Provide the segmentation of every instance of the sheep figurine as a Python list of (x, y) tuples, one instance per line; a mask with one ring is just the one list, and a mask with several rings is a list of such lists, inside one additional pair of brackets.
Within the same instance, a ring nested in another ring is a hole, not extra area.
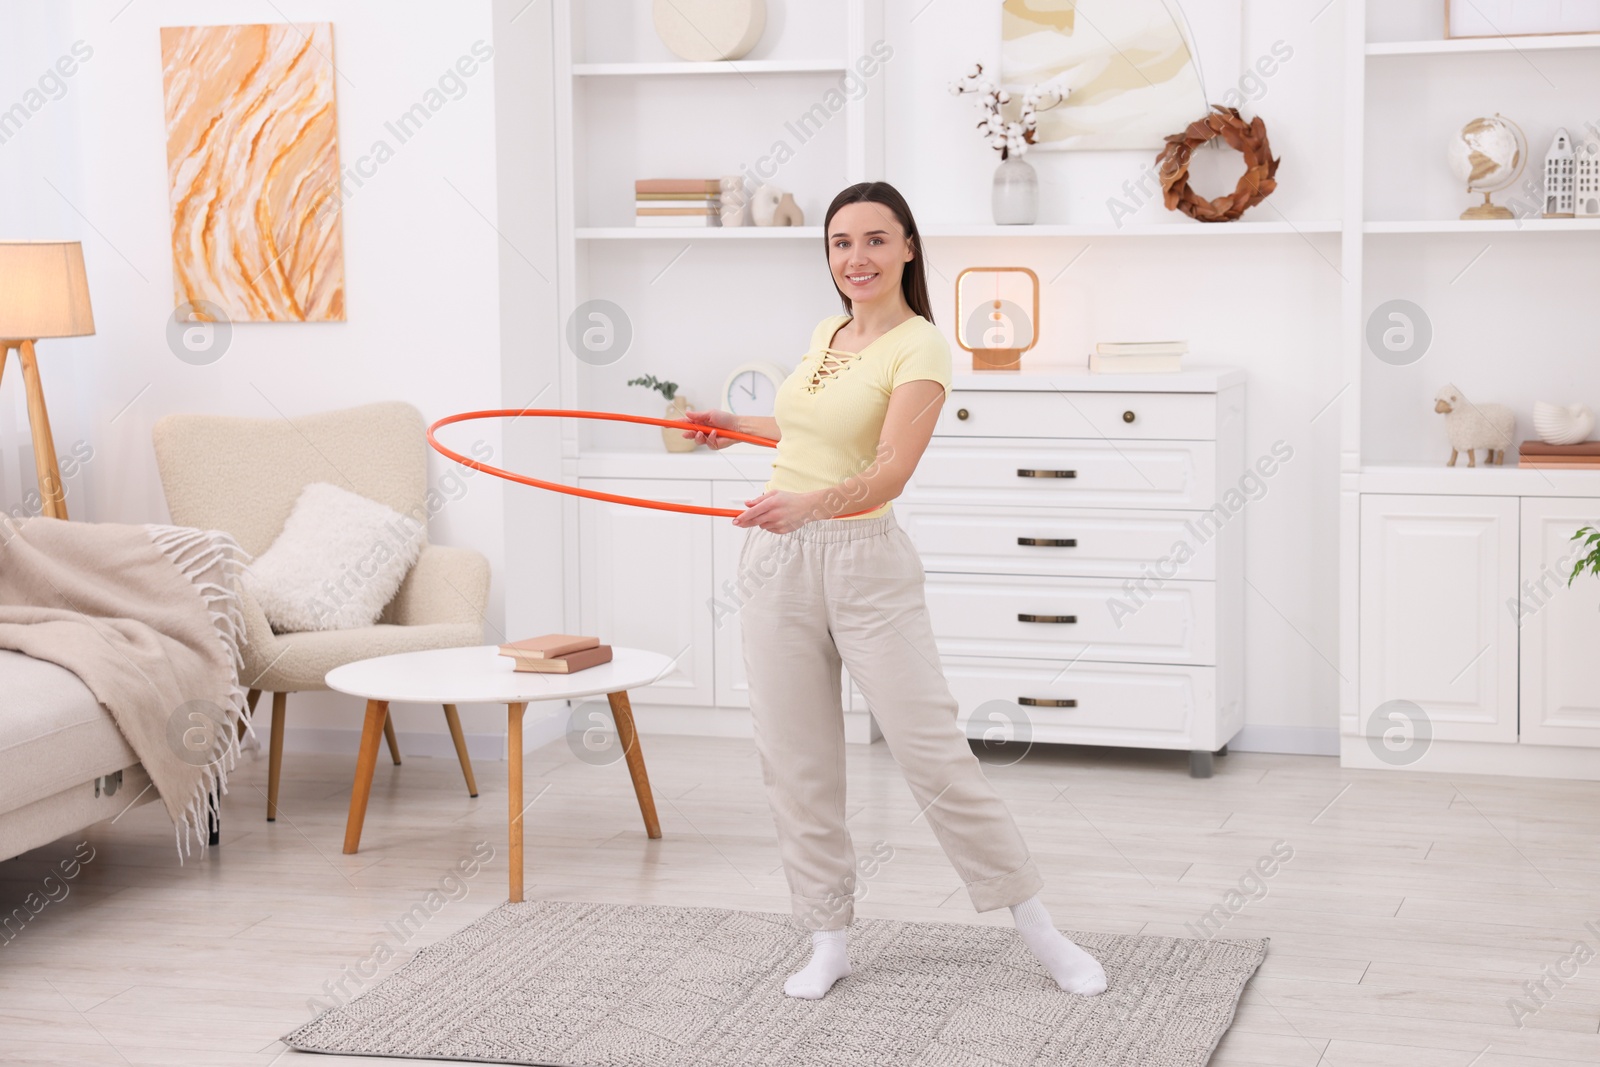
[(1486, 465), (1497, 463), (1504, 466), (1505, 450), (1515, 439), (1515, 413), (1507, 407), (1499, 404), (1476, 404), (1466, 399), (1453, 384), (1447, 384), (1436, 396), (1434, 411), (1445, 415), (1447, 434), (1452, 450), (1447, 466), (1454, 466), (1459, 452), (1467, 453), (1469, 467), (1475, 466), (1475, 449), (1486, 449)]

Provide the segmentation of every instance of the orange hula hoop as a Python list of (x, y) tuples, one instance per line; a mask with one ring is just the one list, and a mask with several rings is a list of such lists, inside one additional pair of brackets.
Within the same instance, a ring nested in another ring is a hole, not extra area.
[[(581, 497), (659, 510), (723, 517), (737, 517), (749, 509), (729, 509), (661, 502), (586, 489), (543, 480), (509, 471), (471, 459), (443, 445), (435, 436), (437, 430), (452, 424), (491, 418), (522, 417), (565, 417), (641, 423), (708, 433), (711, 429), (702, 423), (623, 414), (566, 409), (530, 409), (492, 409), (460, 413), (439, 419), (428, 427), (426, 435), (429, 444), (439, 453), (463, 465), (516, 483)], [(715, 432), (719, 437), (739, 440), (768, 447), (777, 447), (772, 439), (716, 427)], [(847, 518), (865, 514), (876, 509), (871, 508), (831, 518)]]

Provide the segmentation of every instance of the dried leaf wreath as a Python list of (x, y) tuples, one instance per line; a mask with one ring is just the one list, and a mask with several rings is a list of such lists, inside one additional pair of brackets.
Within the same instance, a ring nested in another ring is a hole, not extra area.
[[(1166, 147), (1156, 157), (1165, 206), (1203, 222), (1222, 222), (1236, 220), (1249, 208), (1261, 202), (1276, 188), (1275, 175), (1280, 159), (1272, 158), (1265, 125), (1259, 116), (1247, 123), (1236, 108), (1213, 104), (1213, 112), (1189, 125), (1183, 133), (1166, 136)], [(1231, 147), (1241, 152), (1247, 167), (1232, 194), (1209, 200), (1196, 194), (1189, 183), (1189, 162), (1194, 149), (1220, 136)]]

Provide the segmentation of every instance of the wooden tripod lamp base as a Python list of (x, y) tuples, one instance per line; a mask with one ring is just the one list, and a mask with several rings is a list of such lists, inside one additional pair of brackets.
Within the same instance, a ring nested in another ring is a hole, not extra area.
[(42, 516), (67, 520), (65, 494), (34, 352), (37, 339), (93, 335), (95, 331), (81, 246), (78, 241), (0, 241), (0, 379), (13, 348), (18, 352), (34, 451)]
[(0, 340), (0, 383), (3, 383), (4, 370), (12, 348), (17, 350), (21, 369), (34, 451), (42, 515), (64, 520), (68, 518), (65, 502), (65, 490), (61, 477), (41, 384), (32, 340)]

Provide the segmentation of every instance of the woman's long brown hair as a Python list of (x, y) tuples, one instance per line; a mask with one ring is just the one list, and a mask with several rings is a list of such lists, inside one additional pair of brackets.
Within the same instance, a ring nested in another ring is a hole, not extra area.
[[(880, 181), (858, 183), (845, 188), (834, 198), (827, 211), (823, 225), (825, 257), (831, 268), (829, 230), (833, 216), (844, 205), (863, 202), (875, 202), (887, 206), (895, 215), (903, 228), (906, 240), (913, 250), (913, 259), (904, 265), (901, 282), (902, 294), (909, 307), (930, 323), (934, 321), (928, 294), (923, 259), (923, 246), (913, 215), (904, 197), (890, 183)], [(853, 314), (852, 300), (834, 282), (845, 310)]]

